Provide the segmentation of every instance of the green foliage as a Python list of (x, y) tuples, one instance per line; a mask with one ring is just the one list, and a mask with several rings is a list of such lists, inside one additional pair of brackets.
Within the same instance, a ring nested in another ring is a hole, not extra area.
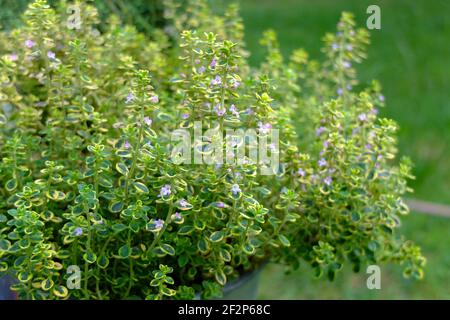
[[(352, 15), (344, 13), (338, 25), (338, 34), (325, 36), (326, 62), (308, 61), (305, 51), (296, 51), (288, 63), (284, 63), (273, 32), (267, 32), (262, 42), (268, 49), (268, 60), (258, 69), (251, 69), (247, 63), (241, 23), (233, 4), (223, 17), (213, 15), (203, 0), (185, 13), (170, 0), (165, 3), (173, 30), (168, 34), (156, 29), (145, 36), (129, 26), (122, 27), (114, 16), (101, 33), (95, 28), (99, 21), (95, 7), (80, 4), (82, 23), (80, 29), (67, 29), (65, 1), (55, 11), (42, 0), (37, 0), (25, 12), (26, 25), (2, 35), (0, 46), (0, 104), (4, 112), (1, 118), (0, 208), (0, 242), (1, 272), (14, 274), (20, 282), (12, 287), (22, 298), (45, 299), (128, 299), (187, 299), (200, 292), (203, 298), (216, 298), (227, 281), (254, 269), (269, 259), (297, 267), (301, 260), (308, 262), (319, 276), (325, 273), (332, 280), (346, 262), (358, 270), (362, 265), (388, 261), (405, 264), (405, 276), (421, 277), (424, 260), (419, 249), (396, 233), (400, 216), (409, 211), (401, 197), (408, 189), (405, 181), (411, 177), (407, 159), (394, 165), (396, 124), (390, 119), (377, 119), (376, 108), (383, 106), (379, 86), (375, 83), (359, 93), (355, 91), (356, 75), (352, 65), (362, 60), (368, 40), (366, 31), (354, 29)], [(280, 129), (280, 167), (275, 176), (258, 175), (258, 164), (248, 162), (218, 165), (176, 164), (171, 156), (171, 135), (178, 127), (194, 131), (194, 121), (203, 121), (203, 130), (259, 127), (258, 135), (262, 137), (267, 126)], [(82, 270), (81, 289), (68, 289), (66, 269), (72, 265), (79, 266)]]

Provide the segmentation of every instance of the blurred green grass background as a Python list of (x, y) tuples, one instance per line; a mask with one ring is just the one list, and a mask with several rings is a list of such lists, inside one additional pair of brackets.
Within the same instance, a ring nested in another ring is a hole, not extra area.
[[(327, 32), (335, 32), (335, 27), (342, 11), (353, 12), (360, 27), (364, 27), (368, 15), (365, 11), (370, 4), (378, 4), (381, 9), (381, 30), (370, 30), (371, 42), (368, 60), (358, 67), (362, 84), (367, 83), (372, 79), (378, 79), (383, 87), (387, 106), (380, 114), (395, 120), (400, 124), (399, 139), (400, 154), (409, 156), (415, 164), (414, 173), (417, 178), (410, 184), (415, 190), (414, 197), (431, 201), (450, 204), (450, 75), (450, 2), (442, 0), (425, 1), (387, 0), (383, 1), (285, 0), (246, 0), (241, 2), (241, 12), (245, 22), (247, 47), (252, 54), (251, 63), (257, 66), (264, 58), (264, 52), (259, 45), (259, 40), (264, 30), (271, 28), (277, 32), (283, 54), (287, 58), (292, 50), (301, 47), (305, 48), (313, 58), (320, 58), (321, 38)], [(428, 261), (423, 281), (403, 280), (400, 266), (382, 266), (382, 290), (369, 290), (366, 286), (367, 274), (362, 270), (360, 274), (353, 274), (348, 265), (333, 284), (323, 279), (314, 279), (312, 271), (305, 265), (291, 275), (285, 275), (281, 266), (269, 265), (263, 273), (259, 297), (266, 299), (450, 299), (450, 219), (413, 213), (403, 219), (403, 233), (421, 246)]]

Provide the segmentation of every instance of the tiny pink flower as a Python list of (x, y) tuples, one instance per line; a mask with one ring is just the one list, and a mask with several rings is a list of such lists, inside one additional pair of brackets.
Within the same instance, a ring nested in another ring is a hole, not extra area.
[(367, 115), (364, 113), (363, 113), (359, 115), (358, 118), (359, 120), (363, 122), (367, 120)]
[(148, 117), (144, 117), (144, 122), (147, 126), (151, 126), (152, 124), (152, 119), (151, 119)]
[(30, 48), (34, 47), (36, 43), (33, 41), (29, 39), (28, 38), (25, 42), (25, 46), (28, 48)]
[(205, 66), (202, 66), (198, 68), (198, 72), (199, 74), (203, 74), (204, 73), (206, 69)]
[(316, 135), (319, 136), (325, 131), (325, 127), (322, 126), (316, 129)]
[(325, 159), (323, 158), (322, 158), (318, 161), (318, 165), (321, 167), (323, 167), (327, 165), (327, 163)]
[(217, 64), (217, 60), (215, 56), (211, 61), (209, 67), (210, 65), (210, 68), (214, 69)]
[(219, 75), (215, 75), (217, 76), (212, 80), (211, 81), (210, 85), (213, 86), (220, 85), (222, 82), (222, 80), (220, 76)]
[(157, 103), (159, 102), (159, 97), (156, 95), (152, 95), (150, 98), (150, 100), (151, 102), (156, 104)]
[(47, 57), (52, 60), (56, 59), (56, 55), (55, 54), (53, 51), (48, 51), (47, 53)]
[(133, 100), (134, 102), (135, 96), (131, 91), (127, 96), (125, 100), (125, 104), (126, 102), (127, 104), (132, 102)]

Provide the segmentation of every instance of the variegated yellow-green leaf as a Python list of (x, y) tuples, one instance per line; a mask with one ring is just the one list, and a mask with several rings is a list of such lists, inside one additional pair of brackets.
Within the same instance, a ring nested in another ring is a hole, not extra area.
[(136, 190), (141, 193), (148, 193), (149, 191), (149, 190), (143, 183), (139, 182), (134, 182), (133, 184)]
[(54, 283), (52, 280), (53, 279), (46, 279), (41, 282), (41, 287), (44, 291), (48, 291), (49, 290), (53, 287)]
[(121, 174), (126, 176), (127, 174), (128, 176), (129, 171), (127, 166), (123, 163), (122, 162), (118, 162), (116, 165), (116, 170)]
[(46, 192), (46, 197), (52, 200), (59, 201), (60, 201), (64, 200), (66, 196), (63, 192), (55, 190), (51, 190)]
[(16, 189), (18, 185), (18, 181), (15, 179), (12, 179), (8, 180), (5, 184), (5, 189), (10, 192)]
[(58, 297), (63, 298), (67, 297), (68, 293), (68, 289), (64, 286), (60, 285), (56, 285), (53, 290), (53, 294)]

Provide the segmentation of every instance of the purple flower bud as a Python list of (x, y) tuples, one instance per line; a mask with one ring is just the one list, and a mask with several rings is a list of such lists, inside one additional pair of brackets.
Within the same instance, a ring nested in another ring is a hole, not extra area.
[(178, 212), (175, 212), (175, 219), (180, 220), (182, 219), (182, 215)]
[(336, 43), (333, 43), (332, 46), (331, 46), (334, 51), (337, 51), (339, 47), (340, 46)]
[(325, 127), (322, 126), (316, 129), (316, 135), (319, 136), (325, 131)]
[(385, 101), (385, 99), (384, 95), (380, 95), (379, 98), (380, 101), (383, 102)]
[(144, 122), (147, 126), (151, 126), (152, 122), (152, 121), (153, 120), (148, 117), (144, 117)]
[(185, 199), (182, 199), (179, 201), (179, 205), (183, 208), (187, 207), (189, 204)]
[(351, 63), (348, 61), (344, 60), (342, 63), (343, 67), (347, 69), (351, 67)]
[(225, 206), (226, 205), (222, 202), (216, 202), (215, 205), (217, 208), (224, 208)]
[(365, 147), (365, 149), (370, 150), (371, 150), (372, 147), (371, 144), (366, 144)]
[(237, 110), (236, 106), (233, 104), (232, 104), (229, 109), (231, 113), (235, 116), (239, 118), (239, 112)]
[(240, 86), (240, 82), (234, 79), (232, 81), (232, 85), (231, 83), (232, 88), (236, 89)]
[(270, 143), (272, 144), (268, 144), (270, 145), (268, 146), (270, 151), (273, 152), (277, 151), (276, 145), (274, 143)]
[(299, 170), (298, 168), (297, 174), (301, 176), (302, 177), (304, 177), (306, 174), (304, 170), (300, 168)]
[(346, 46), (346, 48), (348, 51), (352, 51), (353, 50), (353, 46), (350, 44)]
[(127, 104), (133, 101), (134, 101), (135, 97), (135, 96), (131, 91), (127, 96), (125, 100), (125, 104), (126, 102)]
[(343, 90), (340, 88), (339, 87), (336, 91), (339, 96), (341, 96), (343, 94)]
[(13, 54), (9, 55), (10, 60), (13, 61), (17, 61), (18, 59), (18, 55), (16, 54)]
[(204, 67), (206, 66), (202, 66), (198, 68), (198, 72), (199, 74), (203, 74), (204, 73), (206, 68)]
[(330, 186), (332, 182), (332, 178), (329, 176), (328, 176), (324, 179), (324, 183), (328, 186)]
[(33, 41), (29, 39), (28, 38), (25, 42), (25, 46), (28, 48), (30, 48), (34, 47), (36, 43)]
[(220, 103), (219, 103), (215, 105), (213, 109), (219, 117), (221, 117), (226, 113), (226, 109), (222, 107)]
[(218, 75), (217, 74), (213, 80), (212, 79), (210, 85), (213, 86), (220, 85), (222, 82), (222, 80), (220, 76)]
[(323, 158), (322, 158), (318, 161), (318, 165), (321, 167), (323, 167), (327, 165), (327, 163), (325, 159)]
[(258, 122), (258, 125), (260, 133), (265, 134), (269, 132), (272, 128), (272, 125), (269, 123), (267, 123), (263, 124), (262, 122)]
[(157, 103), (159, 102), (159, 97), (156, 95), (152, 95), (150, 98), (150, 100), (151, 102), (156, 104)]
[(51, 51), (48, 51), (47, 53), (47, 57), (52, 60), (54, 60), (56, 57), (55, 53)]
[(171, 193), (171, 186), (166, 184), (166, 185), (163, 186), (160, 190), (160, 197), (166, 197), (170, 195)]
[(363, 122), (367, 120), (367, 115), (364, 113), (363, 113), (359, 115), (358, 118), (359, 120)]
[(83, 231), (81, 227), (77, 227), (76, 229), (75, 227), (74, 234), (76, 236), (81, 236), (83, 233)]
[(153, 222), (154, 228), (159, 230), (163, 228), (164, 224), (164, 221), (162, 219), (158, 219)]
[(231, 191), (233, 195), (236, 195), (241, 192), (241, 190), (239, 186), (240, 185), (235, 184), (231, 187)]
[(212, 57), (214, 58), (211, 60), (209, 67), (210, 65), (210, 68), (214, 69), (217, 64), (217, 60), (216, 57)]
[(127, 149), (129, 149), (131, 146), (128, 140), (126, 140), (124, 144), (124, 148)]
[(181, 118), (185, 120), (189, 118), (189, 114), (185, 113), (184, 112), (181, 116)]

